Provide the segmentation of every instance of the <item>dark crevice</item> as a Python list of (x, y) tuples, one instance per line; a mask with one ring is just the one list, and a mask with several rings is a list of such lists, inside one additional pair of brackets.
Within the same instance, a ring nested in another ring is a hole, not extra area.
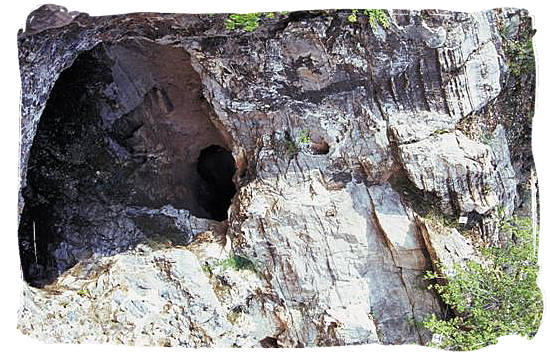
[(260, 341), (260, 345), (264, 348), (280, 348), (280, 346), (276, 338), (267, 336), (261, 340)]
[(330, 148), (329, 144), (325, 141), (321, 139), (319, 142), (313, 142), (312, 146), (312, 150), (313, 154), (318, 155), (325, 155), (329, 153)]
[[(417, 216), (415, 218), (415, 236), (420, 246), (427, 263), (426, 271), (436, 272), (442, 272), (438, 264), (438, 258), (436, 252), (432, 249), (429, 233), (423, 220)], [(441, 310), (441, 314), (444, 319), (450, 319), (453, 314), (449, 305), (444, 301), (439, 293), (432, 287), (436, 284), (445, 285), (446, 281), (443, 277), (436, 280), (425, 280), (426, 284), (425, 285), (428, 289), (428, 285), (432, 285), (429, 291), (431, 292), (438, 303)]]
[(198, 200), (206, 211), (211, 215), (212, 219), (222, 221), (227, 219), (227, 212), (232, 198), (237, 191), (232, 179), (236, 169), (234, 159), (231, 152), (217, 145), (211, 145), (200, 152), (197, 168), (199, 174), (205, 183), (205, 188), (199, 190)]
[(394, 172), (388, 182), (390, 183), (393, 189), (397, 191), (412, 209), (418, 214), (424, 217), (432, 210), (439, 210), (439, 199), (434, 193), (419, 189), (408, 177), (406, 171), (401, 168)]

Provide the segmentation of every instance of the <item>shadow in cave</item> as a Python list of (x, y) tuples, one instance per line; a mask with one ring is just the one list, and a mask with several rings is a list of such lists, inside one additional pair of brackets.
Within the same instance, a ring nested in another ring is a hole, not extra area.
[(219, 221), (227, 220), (227, 212), (232, 199), (236, 192), (236, 189), (232, 179), (236, 169), (234, 159), (231, 152), (217, 145), (212, 145), (201, 151), (197, 166), (197, 170), (199, 174), (206, 183), (206, 188), (200, 191), (199, 200), (204, 208), (211, 214), (213, 219)]
[(25, 281), (34, 286), (42, 286), (51, 282), (79, 261), (95, 254), (108, 256), (125, 251), (147, 238), (168, 236), (178, 244), (188, 244), (193, 236), (186, 226), (190, 216), (221, 221), (227, 219), (227, 211), (236, 190), (232, 180), (235, 169), (235, 162), (222, 135), (210, 120), (211, 111), (203, 96), (201, 79), (191, 66), (189, 54), (182, 49), (135, 39), (111, 44), (102, 44), (79, 55), (72, 66), (61, 73), (52, 90), (40, 119), (29, 155), (26, 186), (22, 191), (25, 204), (21, 215), (18, 234), (21, 263)]

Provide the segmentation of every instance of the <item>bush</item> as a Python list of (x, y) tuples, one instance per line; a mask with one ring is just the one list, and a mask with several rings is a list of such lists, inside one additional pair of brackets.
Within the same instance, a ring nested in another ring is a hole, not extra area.
[(311, 143), (311, 141), (310, 132), (307, 130), (300, 130), (298, 134), (298, 142), (302, 144), (306, 144)]
[[(276, 17), (276, 13), (272, 12), (263, 13), (259, 11), (258, 13), (238, 14), (233, 14), (229, 15), (226, 21), (226, 30), (234, 30), (239, 28), (243, 29), (248, 32), (251, 32), (257, 29), (260, 23), (260, 20), (264, 17), (268, 19), (273, 19)], [(281, 17), (288, 14), (287, 10), (280, 13)]]
[[(372, 29), (376, 29), (379, 23), (385, 30), (390, 26), (389, 18), (385, 11), (380, 9), (365, 9), (363, 12), (364, 15), (368, 17), (369, 23)], [(352, 10), (352, 14), (348, 16), (348, 21), (353, 23), (357, 21), (357, 16), (358, 10)]]
[(226, 21), (226, 30), (232, 30), (238, 28), (242, 28), (248, 32), (253, 31), (259, 26), (259, 22), (262, 15), (262, 13), (249, 13), (247, 14), (233, 14), (229, 15), (229, 17)]
[(502, 40), (503, 48), (509, 69), (510, 72), (513, 76), (518, 77), (525, 73), (535, 73), (535, 59), (532, 39), (535, 33), (535, 30), (527, 30), (522, 32), (515, 38), (511, 38), (509, 34), (509, 28), (501, 28), (500, 35)]
[(531, 338), (536, 334), (541, 321), (543, 308), (542, 295), (536, 283), (538, 270), (537, 259), (537, 235), (533, 235), (530, 218), (516, 218), (501, 225), (510, 236), (506, 247), (489, 247), (481, 250), (487, 261), (481, 263), (469, 262), (465, 267), (455, 266), (454, 275), (445, 279), (439, 272), (428, 272), (425, 279), (439, 282), (429, 287), (435, 290), (452, 311), (452, 315), (447, 318), (441, 319), (433, 313), (422, 324), (433, 333), (438, 340), (433, 340), (430, 345), (451, 350), (475, 350), (490, 344), (495, 344), (499, 336), (517, 334)]

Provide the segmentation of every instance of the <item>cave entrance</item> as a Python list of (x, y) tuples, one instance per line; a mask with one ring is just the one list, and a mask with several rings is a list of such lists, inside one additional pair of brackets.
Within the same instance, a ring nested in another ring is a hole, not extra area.
[(227, 219), (227, 212), (232, 198), (237, 191), (232, 179), (236, 169), (235, 165), (235, 161), (230, 151), (218, 145), (211, 145), (201, 151), (197, 165), (197, 171), (203, 180), (205, 188), (199, 192), (199, 201), (203, 207), (211, 216), (215, 220), (222, 221)]
[(19, 227), (19, 245), (24, 278), (34, 286), (47, 283), (78, 262), (94, 254), (111, 255), (121, 252), (149, 237), (165, 237), (168, 231), (177, 244), (186, 244), (192, 240), (192, 231), (188, 228), (190, 216), (221, 221), (227, 219), (227, 212), (236, 188), (232, 181), (235, 165), (227, 139), (213, 123), (213, 112), (202, 94), (202, 80), (192, 66), (190, 55), (183, 48), (157, 44), (147, 40), (134, 39), (113, 43), (103, 43), (88, 51), (80, 53), (72, 65), (60, 74), (48, 98), (35, 134), (27, 165), (27, 183), (22, 193), (25, 203)]

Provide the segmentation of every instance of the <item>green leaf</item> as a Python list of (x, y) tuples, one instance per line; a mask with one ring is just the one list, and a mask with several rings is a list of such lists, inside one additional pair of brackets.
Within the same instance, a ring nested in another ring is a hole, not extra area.
[[(454, 275), (447, 278), (444, 284), (437, 283), (430, 286), (452, 310), (452, 318), (440, 319), (433, 313), (422, 322), (426, 328), (443, 338), (439, 343), (431, 343), (432, 346), (455, 350), (474, 350), (496, 342), (497, 338), (504, 335), (517, 334), (531, 338), (536, 334), (542, 318), (542, 295), (536, 283), (538, 271), (537, 252), (538, 236), (532, 232), (530, 218), (516, 218), (502, 222), (501, 229), (510, 235), (505, 247), (487, 247), (481, 250), (486, 259), (484, 263), (469, 262), (464, 266), (455, 265)], [(432, 281), (438, 278), (436, 273), (430, 271), (425, 274), (425, 279)]]

